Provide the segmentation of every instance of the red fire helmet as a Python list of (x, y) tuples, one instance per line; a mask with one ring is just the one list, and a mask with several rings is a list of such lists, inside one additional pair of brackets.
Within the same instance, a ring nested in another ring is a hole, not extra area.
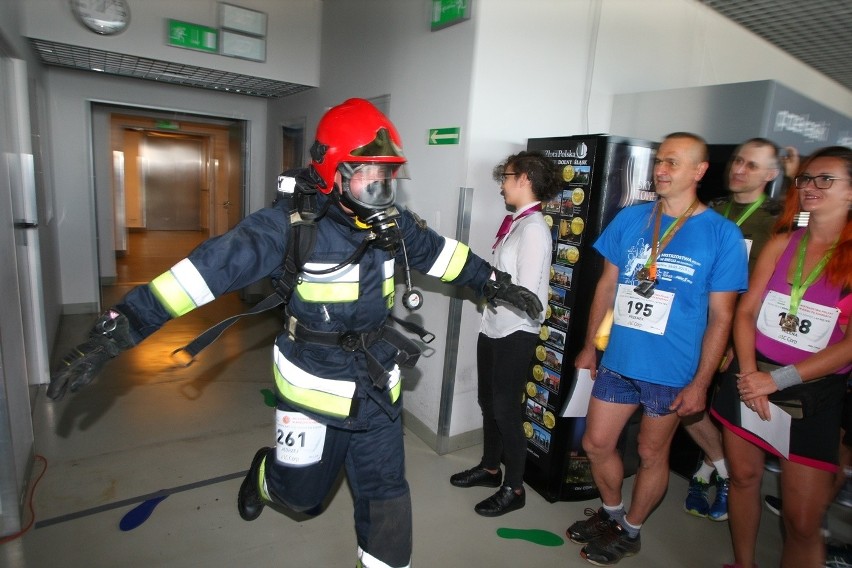
[(320, 120), (316, 132), (316, 139), (310, 150), (311, 158), (311, 166), (321, 178), (320, 191), (326, 194), (330, 193), (334, 186), (334, 177), (341, 163), (372, 164), (396, 164), (400, 166), (406, 163), (399, 134), (390, 120), (366, 99), (352, 98), (327, 111)]

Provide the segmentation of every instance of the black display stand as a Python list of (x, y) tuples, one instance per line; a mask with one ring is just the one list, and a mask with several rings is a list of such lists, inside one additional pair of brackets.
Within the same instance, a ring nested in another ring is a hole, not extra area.
[[(651, 179), (655, 142), (615, 136), (590, 134), (574, 136), (529, 139), (527, 149), (543, 152), (560, 170), (563, 186), (558, 195), (542, 204), (544, 219), (551, 229), (553, 246), (548, 298), (539, 343), (530, 367), (526, 385), (524, 430), (528, 440), (525, 482), (551, 502), (562, 500), (571, 501), (593, 499), (598, 495), (581, 442), (586, 424), (585, 417), (562, 417), (563, 409), (572, 396), (577, 379), (574, 361), (585, 340), (590, 305), (603, 267), (603, 260), (592, 245), (603, 228), (621, 208), (655, 199)], [(626, 426), (618, 447), (624, 459), (626, 476), (634, 474), (638, 466), (637, 440), (640, 415), (636, 414)]]

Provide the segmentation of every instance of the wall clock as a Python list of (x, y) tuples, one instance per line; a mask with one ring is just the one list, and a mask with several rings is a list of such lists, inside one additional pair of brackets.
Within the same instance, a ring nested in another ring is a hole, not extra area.
[(122, 32), (128, 27), (130, 19), (130, 10), (127, 0), (70, 0), (71, 9), (75, 16), (87, 29), (102, 35), (112, 35)]

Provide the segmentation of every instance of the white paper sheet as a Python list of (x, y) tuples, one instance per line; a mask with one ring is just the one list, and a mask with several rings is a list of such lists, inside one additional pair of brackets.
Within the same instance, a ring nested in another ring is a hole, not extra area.
[(594, 382), (591, 376), (589, 369), (577, 369), (575, 373), (575, 383), (573, 391), (561, 413), (560, 416), (565, 417), (586, 417), (591, 393)]
[(776, 405), (770, 403), (770, 421), (763, 421), (759, 415), (740, 401), (741, 419), (741, 427), (759, 436), (782, 454), (785, 458), (789, 458), (789, 451), (791, 416)]

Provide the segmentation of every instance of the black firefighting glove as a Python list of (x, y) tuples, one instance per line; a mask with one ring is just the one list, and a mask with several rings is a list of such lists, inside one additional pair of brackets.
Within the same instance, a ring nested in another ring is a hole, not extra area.
[(92, 381), (108, 360), (135, 345), (130, 333), (130, 326), (127, 317), (114, 308), (110, 308), (100, 316), (90, 331), (88, 340), (76, 346), (63, 360), (60, 366), (52, 374), (47, 392), (48, 397), (56, 401), (61, 400), (70, 384), (70, 392), (75, 392)]
[(495, 305), (495, 299), (504, 301), (524, 311), (532, 320), (537, 320), (542, 312), (542, 305), (538, 297), (532, 292), (526, 288), (512, 283), (510, 274), (494, 269), (493, 272), (494, 280), (489, 279), (484, 287), (483, 293), (490, 304)]

